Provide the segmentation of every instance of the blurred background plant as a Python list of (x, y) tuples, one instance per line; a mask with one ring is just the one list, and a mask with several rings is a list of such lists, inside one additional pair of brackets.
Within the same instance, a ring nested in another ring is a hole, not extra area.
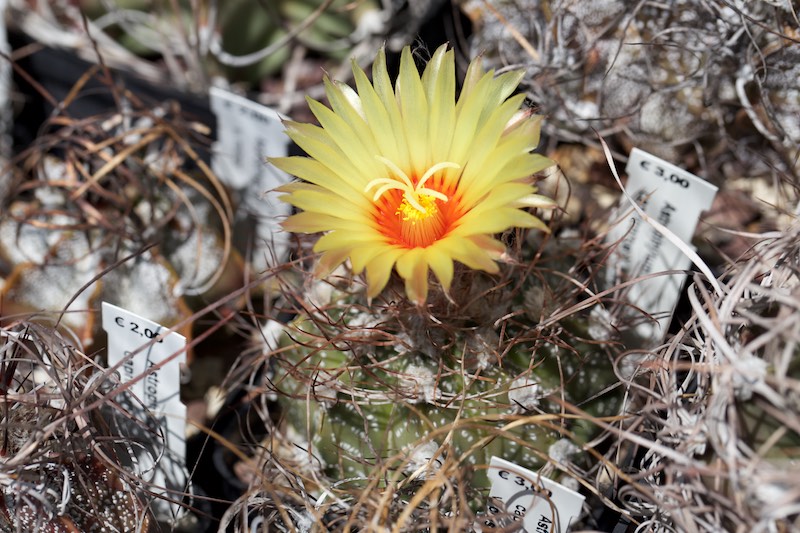
[[(521, 84), (533, 103), (546, 118), (543, 129), (550, 142), (548, 154), (563, 165), (566, 174), (577, 187), (568, 211), (575, 217), (598, 220), (619, 194), (609, 174), (597, 138), (598, 133), (609, 143), (618, 161), (625, 161), (632, 147), (638, 147), (689, 170), (721, 187), (708, 221), (726, 228), (760, 230), (787, 226), (800, 198), (800, 85), (800, 24), (796, 4), (787, 0), (732, 2), (725, 0), (679, 0), (672, 2), (604, 0), (591, 2), (535, 0), (465, 0), (459, 3), (472, 22), (471, 54), (483, 53), (487, 64), (496, 68), (523, 68), (527, 73)], [(701, 235), (714, 243), (716, 250), (701, 244), (713, 264), (723, 263), (717, 251), (736, 258), (753, 243), (737, 235), (701, 225)]]
[(382, 29), (384, 18), (378, 3), (371, 0), (348, 2), (340, 0), (300, 0), (265, 2), (257, 0), (156, 2), (144, 0), (131, 1), (88, 0), (79, 3), (80, 13), (89, 17), (96, 28), (106, 33), (126, 49), (140, 58), (161, 60), (172, 78), (188, 89), (196, 91), (207, 89), (212, 78), (220, 76), (231, 82), (244, 82), (252, 88), (259, 88), (262, 81), (280, 72), (293, 55), (300, 53), (312, 53), (339, 61), (349, 56), (360, 39)]
[(9, 0), (13, 28), (48, 46), (68, 49), (85, 60), (95, 62), (99, 55), (108, 66), (132, 73), (153, 83), (167, 83), (183, 91), (202, 94), (212, 85), (254, 92), (262, 103), (272, 105), (284, 113), (291, 113), (298, 104), (304, 104), (304, 94), (320, 97), (323, 92), (321, 80), (323, 68), (339, 79), (349, 76), (349, 58), (371, 58), (378, 47), (388, 40), (396, 50), (416, 37), (418, 29), (443, 5), (441, 1), (369, 0), (224, 0), (79, 0), (60, 0), (49, 2), (30, 0)]
[[(66, 308), (63, 323), (79, 332), (83, 346), (91, 345), (100, 329), (89, 310), (97, 307), (102, 299), (170, 327), (189, 317), (191, 306), (202, 306), (243, 286), (243, 262), (232, 244), (233, 209), (226, 190), (197, 153), (208, 145), (206, 126), (185, 119), (176, 103), (149, 107), (129, 91), (115, 92), (121, 109), (80, 119), (69, 116), (72, 101), (98, 69), (87, 72), (68, 98), (58, 104), (63, 111), (44, 123), (35, 142), (20, 153), (0, 217), (0, 270), (5, 279), (2, 290), (4, 316)], [(191, 331), (185, 323), (182, 332), (191, 337)]]

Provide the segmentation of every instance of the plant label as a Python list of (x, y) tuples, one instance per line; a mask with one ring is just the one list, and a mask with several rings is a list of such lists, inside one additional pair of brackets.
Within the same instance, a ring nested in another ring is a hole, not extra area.
[(288, 235), (280, 229), (279, 220), (290, 214), (292, 206), (280, 201), (274, 189), (290, 180), (288, 175), (267, 163), (266, 157), (282, 157), (288, 155), (290, 139), (285, 135), (281, 117), (276, 111), (240, 96), (218, 88), (211, 88), (209, 93), (211, 109), (217, 117), (217, 140), (214, 145), (211, 163), (213, 171), (219, 178), (237, 197), (239, 205), (236, 216), (249, 218), (235, 221), (241, 226), (253, 229), (256, 248), (252, 254), (252, 261), (257, 268), (267, 268), (281, 261), (288, 249)]
[[(180, 400), (181, 367), (186, 361), (186, 339), (181, 335), (119, 307), (102, 302), (102, 325), (108, 336), (108, 367), (117, 367), (121, 384), (130, 384), (129, 392), (140, 402), (129, 402), (120, 399), (123, 406), (137, 418), (140, 423), (131, 422), (131, 439), (139, 443), (137, 458), (137, 473), (153, 484), (147, 488), (169, 499), (180, 501), (187, 489), (188, 481), (185, 464), (186, 448), (185, 438), (186, 420), (186, 408)], [(158, 498), (153, 505), (158, 519), (176, 520), (183, 513), (180, 506)]]
[[(656, 319), (656, 322), (644, 321), (635, 328), (641, 337), (658, 344), (665, 335), (686, 277), (684, 273), (666, 273), (690, 269), (691, 259), (653, 225), (642, 219), (633, 209), (625, 196), (612, 219), (612, 228), (607, 235), (607, 243), (619, 243), (610, 259), (607, 280), (609, 286), (629, 279), (646, 277), (630, 287), (626, 299)], [(718, 188), (696, 176), (644, 151), (634, 148), (630, 155), (626, 169), (628, 176), (626, 187), (628, 193), (647, 216), (671, 232), (693, 250), (690, 244), (701, 213), (710, 208)]]
[(491, 483), (487, 513), (480, 518), (481, 530), (500, 529), (507, 531), (520, 531), (528, 533), (566, 533), (572, 521), (579, 517), (585, 497), (576, 492), (522, 467), (498, 457), (492, 457), (487, 475)]

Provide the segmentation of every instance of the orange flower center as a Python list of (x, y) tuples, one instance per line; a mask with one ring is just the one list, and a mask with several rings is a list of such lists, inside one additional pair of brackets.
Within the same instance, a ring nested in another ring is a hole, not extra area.
[[(375, 189), (373, 200), (376, 208), (374, 212), (375, 219), (382, 233), (388, 238), (390, 243), (408, 248), (425, 248), (442, 238), (450, 229), (454, 220), (454, 206), (448, 195), (443, 192), (442, 180), (437, 178), (442, 170), (449, 168), (461, 168), (457, 164), (449, 162), (438, 163), (430, 168), (417, 180), (410, 178), (392, 162), (382, 157), (378, 157), (391, 171), (394, 177), (376, 179), (367, 184), (365, 192)], [(434, 181), (431, 186), (427, 186), (430, 181)]]

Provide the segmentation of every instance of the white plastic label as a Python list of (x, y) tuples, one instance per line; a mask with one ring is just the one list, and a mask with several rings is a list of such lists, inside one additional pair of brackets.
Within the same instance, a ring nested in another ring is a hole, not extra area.
[[(718, 188), (686, 171), (634, 147), (630, 155), (626, 170), (628, 177), (626, 188), (629, 195), (647, 215), (672, 232), (689, 246), (701, 213), (710, 208)], [(607, 242), (621, 241), (610, 261), (608, 285), (624, 280), (672, 270), (685, 270), (690, 268), (691, 260), (674, 244), (655, 228), (642, 220), (632, 209), (626, 198), (622, 203), (613, 221), (615, 225), (608, 233)], [(637, 328), (637, 333), (658, 343), (665, 335), (685, 279), (683, 274), (654, 276), (636, 283), (629, 290), (627, 300), (657, 319), (657, 323), (643, 322)], [(620, 214), (627, 214), (621, 219)]]
[[(152, 491), (156, 493), (162, 488), (161, 495), (180, 502), (182, 493), (187, 491), (187, 479), (185, 463), (186, 449), (185, 437), (186, 423), (186, 408), (180, 400), (181, 367), (186, 361), (186, 338), (176, 332), (169, 332), (158, 324), (119, 307), (102, 302), (102, 325), (108, 336), (108, 366), (112, 367), (119, 364), (120, 383), (134, 382), (129, 390), (147, 409), (143, 412), (140, 404), (124, 405), (146, 425), (155, 421), (158, 426), (142, 432), (142, 426), (137, 424), (131, 426), (137, 440), (143, 439), (143, 448), (137, 458), (139, 474), (145, 477), (151, 472)], [(182, 507), (160, 499), (155, 501), (155, 509), (159, 519), (177, 518), (182, 512)], [(158, 440), (162, 435), (166, 440), (166, 449), (154, 441), (149, 447), (147, 440)], [(159, 461), (156, 466), (153, 461), (156, 457)]]
[(521, 531), (527, 533), (566, 533), (572, 521), (579, 516), (585, 498), (576, 492), (522, 467), (498, 457), (492, 457), (488, 473), (491, 484), (487, 514), (482, 517), (481, 525), (482, 531), (497, 528), (509, 531)]
[(272, 191), (277, 187), (288, 182), (290, 177), (266, 162), (266, 157), (280, 157), (288, 155), (289, 139), (285, 134), (282, 118), (276, 111), (245, 98), (221, 89), (212, 87), (209, 92), (211, 108), (217, 119), (217, 139), (212, 157), (212, 169), (222, 182), (237, 193), (240, 205), (237, 215), (245, 213), (254, 219), (255, 236), (257, 249), (252, 254), (253, 264), (258, 268), (267, 268), (283, 258), (288, 248), (288, 235), (279, 229), (279, 220), (290, 213), (291, 207), (278, 199), (279, 195)]

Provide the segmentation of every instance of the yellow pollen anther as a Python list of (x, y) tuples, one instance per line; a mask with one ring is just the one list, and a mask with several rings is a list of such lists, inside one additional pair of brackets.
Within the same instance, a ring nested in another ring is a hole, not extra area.
[(432, 196), (423, 194), (418, 196), (416, 203), (419, 204), (418, 206), (410, 203), (405, 196), (398, 207), (395, 214), (402, 216), (403, 221), (409, 221), (413, 224), (418, 221), (423, 220), (438, 213), (438, 208), (436, 205), (436, 199)]
[(404, 221), (415, 221), (425, 219), (438, 211), (435, 200), (447, 202), (449, 198), (441, 192), (425, 187), (425, 183), (438, 172), (446, 168), (460, 169), (460, 165), (452, 162), (440, 162), (430, 167), (415, 186), (411, 179), (393, 162), (381, 156), (375, 156), (397, 177), (391, 178), (380, 178), (369, 181), (363, 192), (369, 192), (372, 188), (377, 188), (373, 196), (373, 202), (377, 201), (385, 192), (395, 189), (403, 190), (403, 200), (397, 211), (398, 216), (402, 214)]

